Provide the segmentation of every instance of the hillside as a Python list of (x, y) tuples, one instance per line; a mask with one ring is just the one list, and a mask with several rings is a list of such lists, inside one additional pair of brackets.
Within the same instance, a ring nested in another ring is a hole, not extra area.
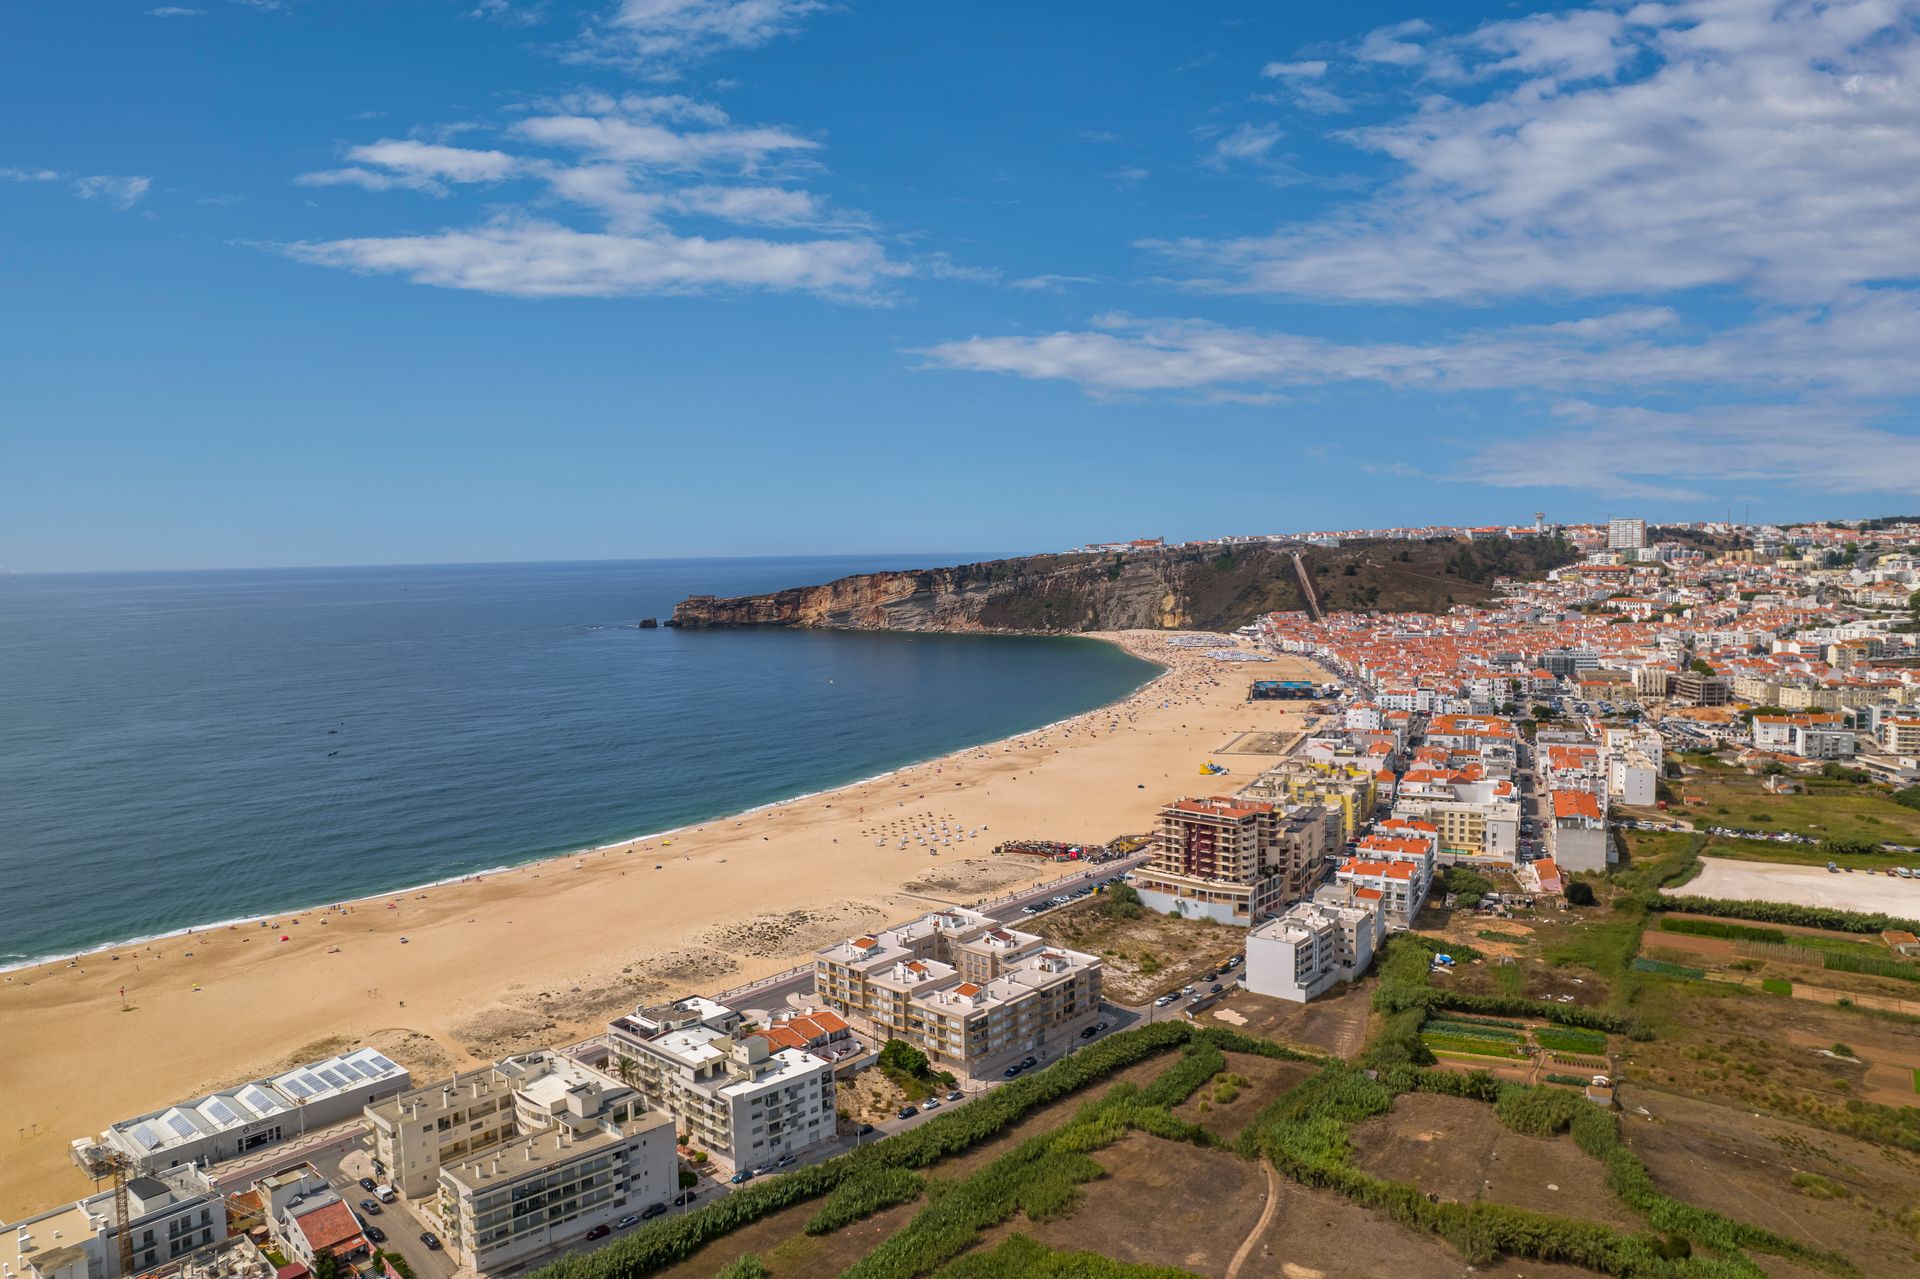
[(758, 626), (884, 630), (1070, 633), (1108, 629), (1232, 629), (1268, 611), (1305, 609), (1294, 557), (1311, 575), (1321, 607), (1333, 610), (1440, 611), (1453, 604), (1487, 601), (1497, 577), (1531, 578), (1578, 557), (1565, 541), (1366, 541), (1334, 547), (1272, 544), (1220, 550), (1170, 550), (1123, 555), (1045, 555), (984, 562), (939, 569), (858, 575), (819, 585), (735, 598), (693, 596), (679, 604), (667, 625), (692, 628)]

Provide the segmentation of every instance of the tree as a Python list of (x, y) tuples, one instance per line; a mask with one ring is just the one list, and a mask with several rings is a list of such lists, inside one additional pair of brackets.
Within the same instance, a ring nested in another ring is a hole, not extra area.
[(690, 1189), (698, 1185), (699, 1179), (697, 1173), (685, 1168), (680, 1168), (678, 1175), (679, 1188), (683, 1190)]
[(1566, 883), (1563, 890), (1566, 900), (1573, 906), (1592, 906), (1596, 904), (1597, 898), (1591, 885), (1584, 880), (1573, 880)]
[(929, 1069), (929, 1060), (923, 1052), (898, 1039), (889, 1039), (878, 1056), (878, 1064), (888, 1072), (898, 1072), (914, 1078), (925, 1077)]
[(341, 1279), (341, 1267), (339, 1261), (330, 1251), (321, 1250), (316, 1253), (312, 1270), (314, 1279)]
[(1713, 676), (1715, 672), (1713, 667), (1702, 658), (1695, 657), (1688, 664), (1688, 669), (1703, 676)]
[(1140, 918), (1144, 913), (1144, 905), (1137, 891), (1130, 885), (1122, 883), (1109, 887), (1103, 894), (1102, 907), (1109, 918), (1119, 920)]

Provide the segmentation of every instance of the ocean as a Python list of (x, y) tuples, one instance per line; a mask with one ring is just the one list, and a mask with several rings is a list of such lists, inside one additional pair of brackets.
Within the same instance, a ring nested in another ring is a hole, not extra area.
[(1125, 696), (1158, 669), (1099, 641), (1074, 639), (635, 628), (691, 593), (734, 595), (826, 581), (850, 573), (958, 562), (954, 557), (860, 556), (156, 573), (0, 576), (0, 967), (204, 924), (404, 888), (678, 827), (824, 789), (1055, 721)]

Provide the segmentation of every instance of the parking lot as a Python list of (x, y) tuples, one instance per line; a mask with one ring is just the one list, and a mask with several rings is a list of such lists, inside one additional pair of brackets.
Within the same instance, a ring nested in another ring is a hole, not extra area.
[(1898, 914), (1920, 913), (1920, 881), (1870, 873), (1836, 874), (1819, 867), (1749, 862), (1707, 857), (1698, 876), (1677, 888), (1662, 890), (1675, 895), (1806, 904), (1867, 913), (1886, 912)]

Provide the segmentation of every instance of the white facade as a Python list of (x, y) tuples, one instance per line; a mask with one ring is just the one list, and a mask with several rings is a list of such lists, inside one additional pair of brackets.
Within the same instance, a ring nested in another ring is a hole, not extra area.
[(1643, 518), (1611, 518), (1608, 524), (1608, 550), (1637, 550), (1646, 545), (1646, 524)]
[(1296, 903), (1278, 917), (1252, 928), (1247, 938), (1244, 985), (1257, 994), (1302, 1003), (1326, 992), (1339, 982), (1350, 982), (1364, 974), (1385, 935), (1380, 903), (1354, 895), (1345, 903), (1314, 900)]
[(791, 1047), (774, 1050), (767, 1037), (746, 1031), (738, 1012), (697, 996), (660, 1008), (642, 1008), (609, 1024), (606, 1042), (616, 1072), (631, 1082), (649, 1104), (666, 1113), (681, 1132), (729, 1169), (751, 1168), (810, 1149), (836, 1136), (836, 1085), (832, 1063), (812, 1053)]
[[(405, 1090), (411, 1083), (408, 1071), (372, 1049), (360, 1049), (114, 1124), (100, 1135), (100, 1141), (130, 1157), (138, 1170), (153, 1171), (189, 1164), (207, 1165), (260, 1149), (355, 1115), (376, 1100)], [(74, 1158), (84, 1168), (84, 1152), (95, 1143), (82, 1138), (72, 1143)]]
[[(12, 1279), (122, 1279), (119, 1262), (120, 1224), (113, 1192), (109, 1189), (0, 1227), (0, 1272)], [(128, 1224), (136, 1273), (159, 1267), (224, 1241), (227, 1235), (226, 1202), (194, 1167), (185, 1166), (128, 1179)]]

